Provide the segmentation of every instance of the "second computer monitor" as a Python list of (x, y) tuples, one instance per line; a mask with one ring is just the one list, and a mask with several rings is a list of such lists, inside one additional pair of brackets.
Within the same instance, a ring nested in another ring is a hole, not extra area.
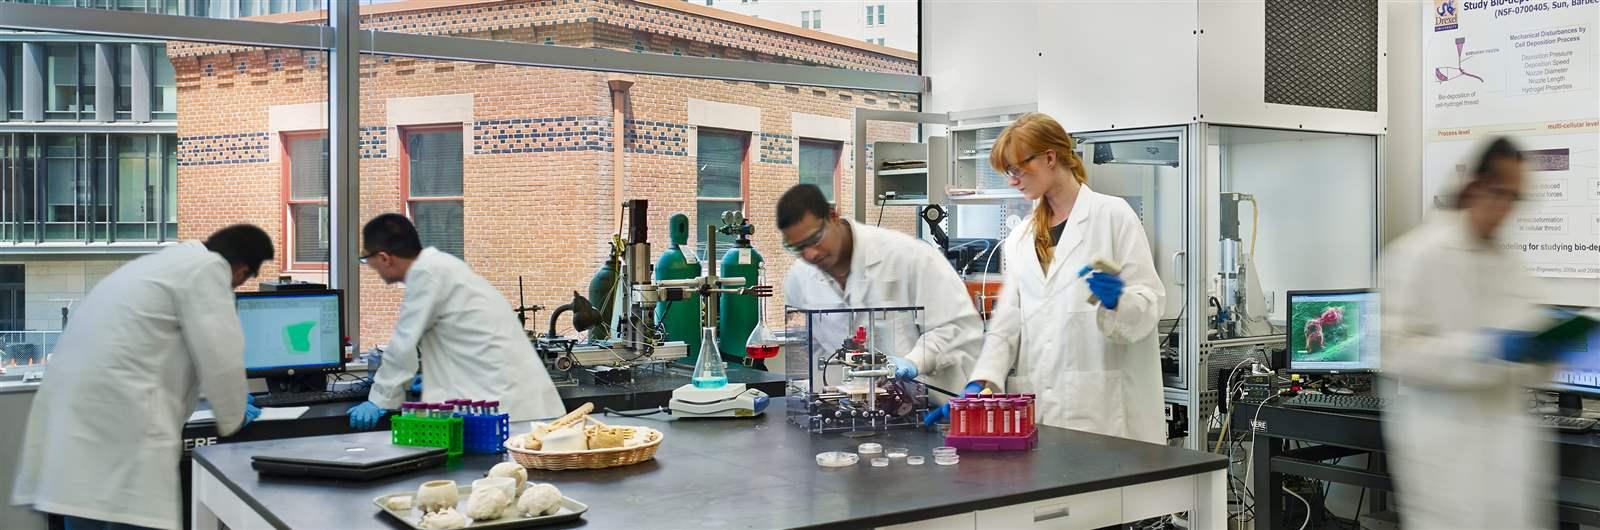
[(244, 335), (244, 362), (248, 378), (341, 371), (343, 367), (343, 317), (340, 290), (317, 291), (289, 291), (242, 293), (237, 296), (236, 307)]
[(1368, 289), (1308, 291), (1289, 291), (1286, 323), (1289, 370), (1299, 372), (1370, 372), (1379, 370), (1380, 352), (1380, 318), (1378, 293)]

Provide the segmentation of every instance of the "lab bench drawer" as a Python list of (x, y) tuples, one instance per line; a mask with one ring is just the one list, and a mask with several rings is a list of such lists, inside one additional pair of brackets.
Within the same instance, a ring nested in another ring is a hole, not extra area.
[(973, 530), (977, 529), (975, 512), (967, 513), (885, 527), (881, 527), (877, 530)]
[(1197, 501), (1198, 477), (1190, 476), (1125, 487), (1122, 491), (1122, 515), (1125, 521), (1135, 521), (1168, 515), (1180, 511), (1185, 511)]
[(1120, 489), (1114, 488), (1109, 490), (1081, 494), (987, 510), (977, 511), (977, 528), (1045, 529), (1060, 530), (1092, 530), (1122, 523), (1122, 493)]

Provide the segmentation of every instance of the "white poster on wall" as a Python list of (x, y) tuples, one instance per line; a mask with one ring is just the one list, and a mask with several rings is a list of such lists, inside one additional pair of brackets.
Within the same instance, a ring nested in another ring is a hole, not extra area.
[[(1521, 254), (1531, 273), (1539, 277), (1600, 280), (1600, 0), (1434, 0), (1424, 3), (1423, 56), (1424, 211), (1449, 202), (1451, 193), (1473, 170), (1479, 150), (1493, 137), (1508, 136), (1524, 151), (1527, 171), (1526, 196), (1506, 228), (1502, 245)], [(1581, 282), (1596, 290), (1598, 283)]]

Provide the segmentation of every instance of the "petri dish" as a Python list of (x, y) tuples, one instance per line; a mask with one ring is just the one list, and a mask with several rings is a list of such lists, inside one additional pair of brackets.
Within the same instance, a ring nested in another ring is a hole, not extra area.
[(891, 448), (886, 451), (886, 456), (892, 459), (899, 458), (903, 458), (907, 457), (909, 453), (909, 449), (901, 447)]
[(923, 456), (909, 456), (905, 459), (907, 464), (916, 466), (919, 465), (923, 465), (925, 460)]
[(870, 443), (863, 443), (858, 446), (858, 453), (863, 455), (872, 454), (879, 454), (883, 453), (883, 448), (881, 444), (868, 442)]
[(880, 457), (870, 459), (870, 465), (873, 467), (888, 467), (890, 461), (888, 458)]
[(932, 453), (934, 456), (945, 455), (953, 455), (957, 454), (957, 448), (950, 446), (942, 446), (933, 448)]
[(959, 461), (959, 456), (955, 455), (944, 455), (942, 456), (935, 456), (934, 459), (935, 463), (942, 466), (956, 465)]
[(816, 460), (818, 465), (824, 467), (846, 467), (854, 465), (858, 462), (859, 458), (856, 454), (852, 453), (832, 451), (834, 452), (824, 452), (816, 454)]

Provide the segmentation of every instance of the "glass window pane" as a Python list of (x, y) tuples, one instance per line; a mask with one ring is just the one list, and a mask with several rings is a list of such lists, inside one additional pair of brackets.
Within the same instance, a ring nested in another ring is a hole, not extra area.
[(175, 118), (177, 110), (177, 91), (175, 70), (168, 56), (164, 45), (157, 45), (152, 47), (151, 53), (154, 64), (153, 79), (154, 86), (151, 105), (152, 112), (157, 114), (156, 118), (170, 119)]
[(150, 179), (150, 162), (147, 158), (147, 150), (148, 136), (137, 135), (119, 137), (117, 148), (118, 153), (117, 180), (117, 213), (116, 220), (120, 223), (141, 223), (154, 220), (156, 204), (153, 200), (158, 190), (159, 180)]
[[(722, 226), (721, 217), (724, 212), (744, 209), (742, 201), (708, 200), (699, 200), (696, 206), (695, 228), (696, 232), (691, 235), (691, 240), (696, 241), (697, 251), (702, 259), (711, 259), (706, 252), (706, 240), (707, 226)], [(717, 240), (717, 249), (711, 254), (718, 259), (729, 249), (733, 247), (733, 238), (718, 233)]]
[(835, 183), (834, 183), (842, 146), (839, 142), (828, 142), (804, 140), (800, 142), (799, 163), (799, 183), (817, 185), (830, 202), (834, 202)]
[(131, 112), (132, 104), (132, 64), (131, 45), (119, 45), (115, 46), (117, 56), (115, 60), (115, 66), (117, 73), (116, 86), (117, 84), (116, 107), (117, 112)]
[(93, 112), (95, 108), (96, 78), (95, 74), (96, 68), (96, 53), (94, 45), (80, 45), (79, 50), (80, 94), (83, 112)]
[(326, 136), (292, 136), (287, 139), (290, 168), (290, 200), (326, 200), (329, 196), (330, 165), (329, 160), (329, 144)]
[(161, 158), (165, 168), (162, 172), (165, 183), (164, 210), (165, 218), (163, 222), (167, 224), (167, 239), (176, 238), (176, 225), (178, 217), (178, 199), (180, 191), (178, 184), (178, 170), (177, 139), (176, 135), (161, 135), (157, 139), (160, 144), (162, 152)]
[(419, 201), (411, 203), (411, 215), (420, 237), (422, 243), (425, 247), (430, 246), (464, 259), (463, 206), (462, 201)]
[(696, 170), (697, 176), (697, 195), (703, 197), (743, 198), (742, 185), (744, 163), (748, 133), (739, 133), (706, 129), (700, 129), (698, 134)]
[(407, 157), (410, 192), (411, 197), (458, 197), (463, 195), (462, 175), (463, 171), (462, 134), (460, 129), (430, 131), (413, 131), (407, 133)]
[(9, 103), (8, 107), (11, 114), (20, 117), (23, 105), (22, 92), (22, 85), (23, 45), (19, 43), (10, 43), (9, 48), (9, 70), (8, 97)]
[(78, 98), (78, 60), (77, 44), (47, 44), (47, 84), (49, 88), (46, 105), (47, 110), (53, 112), (72, 112), (77, 110)]
[(293, 260), (298, 263), (326, 263), (329, 259), (329, 252), (328, 215), (329, 207), (323, 204), (298, 204), (289, 206), (294, 238)]

